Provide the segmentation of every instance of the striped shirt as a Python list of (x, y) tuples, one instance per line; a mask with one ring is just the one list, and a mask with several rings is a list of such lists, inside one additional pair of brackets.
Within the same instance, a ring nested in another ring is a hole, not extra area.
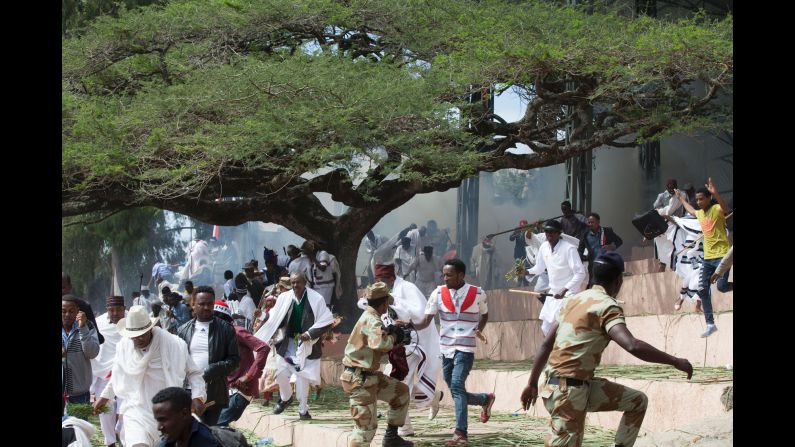
[(441, 326), (440, 331), (440, 351), (446, 357), (451, 358), (458, 351), (475, 353), (476, 341), (475, 330), (482, 315), (488, 312), (485, 292), (480, 288), (465, 283), (460, 289), (449, 289), (445, 286), (439, 286), (431, 293), (426, 306), (425, 315), (434, 315), (439, 312)]

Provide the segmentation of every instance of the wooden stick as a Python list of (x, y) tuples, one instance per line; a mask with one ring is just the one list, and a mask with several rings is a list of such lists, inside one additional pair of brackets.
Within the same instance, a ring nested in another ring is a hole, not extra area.
[(508, 289), (509, 292), (531, 295), (536, 296), (541, 296), (542, 294), (538, 292), (521, 290), (515, 289)]

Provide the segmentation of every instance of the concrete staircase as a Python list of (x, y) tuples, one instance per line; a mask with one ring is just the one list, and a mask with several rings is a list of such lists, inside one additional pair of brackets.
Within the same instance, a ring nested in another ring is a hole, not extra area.
[[(719, 331), (706, 339), (699, 338), (705, 327), (703, 314), (694, 313), (692, 305), (686, 302), (681, 312), (675, 312), (673, 306), (679, 294), (680, 282), (674, 271), (658, 272), (658, 263), (649, 257), (649, 247), (632, 248), (634, 260), (627, 262), (627, 276), (618, 299), (622, 301), (628, 328), (637, 337), (673, 355), (688, 358), (696, 369), (692, 381), (687, 381), (683, 374), (671, 367), (648, 364), (632, 356), (612, 342), (605, 351), (597, 375), (645, 392), (649, 399), (649, 407), (642, 427), (643, 432), (658, 433), (675, 429), (705, 418), (723, 417), (727, 414), (720, 397), (733, 385), (732, 372), (725, 367), (733, 362), (733, 293), (719, 293), (713, 287), (713, 304)], [(479, 343), (475, 365), (467, 381), (467, 389), (476, 392), (494, 392), (497, 397), (494, 407), (495, 415), (488, 424), (478, 424), (474, 406), (470, 410), (470, 445), (542, 445), (548, 414), (540, 398), (531, 411), (513, 414), (520, 407), (519, 396), (527, 381), (534, 356), (542, 340), (538, 316), (541, 304), (537, 299), (503, 289), (489, 291), (489, 322), (484, 331), (488, 344)], [(270, 410), (255, 403), (249, 406), (237, 426), (253, 431), (260, 437), (273, 436), (277, 445), (310, 446), (346, 446), (352, 429), (348, 406), (343, 398), (331, 405), (318, 409), (310, 402), (313, 421), (299, 423), (294, 405), (281, 415), (273, 416)], [(442, 405), (446, 407), (434, 421), (426, 421), (425, 411), (411, 410), (412, 421), (422, 445), (443, 445), (454, 427), (451, 395), (440, 376), (438, 382), (445, 393)], [(607, 445), (622, 415), (618, 412), (590, 413), (586, 422), (590, 426), (584, 445)], [(329, 390), (338, 385), (342, 367), (340, 360), (348, 337), (344, 335), (336, 345), (323, 348), (322, 377)], [(372, 445), (379, 445), (385, 422), (381, 420), (378, 435)], [(379, 403), (379, 410), (386, 411), (386, 406)], [(492, 437), (504, 440), (491, 442)]]

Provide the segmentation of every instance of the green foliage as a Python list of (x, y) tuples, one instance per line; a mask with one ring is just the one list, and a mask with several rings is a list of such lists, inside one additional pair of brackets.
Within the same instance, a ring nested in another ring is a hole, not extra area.
[[(493, 131), (472, 131), (466, 123), (483, 112), (465, 101), (468, 86), (509, 85), (534, 98), (536, 83), (562, 84), (571, 79), (591, 86), (583, 100), (613, 110), (624, 126), (641, 129), (640, 139), (699, 128), (731, 128), (731, 112), (700, 104), (705, 93), (690, 86), (700, 83), (730, 93), (733, 58), (733, 17), (713, 21), (700, 17), (668, 23), (645, 17), (632, 19), (613, 13), (596, 13), (539, 2), (415, 0), (355, 0), (344, 2), (329, 0), (181, 0), (162, 5), (119, 10), (116, 17), (104, 15), (86, 24), (83, 34), (63, 41), (63, 185), (65, 192), (97, 194), (113, 185), (131, 192), (133, 199), (167, 200), (200, 194), (214, 177), (247, 177), (250, 189), (228, 182), (233, 195), (271, 194), (308, 172), (341, 167), (357, 182), (357, 192), (372, 202), (385, 170), (403, 181), (445, 186), (481, 170), (493, 155), (474, 148), (490, 141)], [(546, 110), (555, 117), (563, 103), (550, 100)], [(462, 119), (449, 120), (452, 109), (461, 111)], [(373, 155), (383, 148), (392, 155), (389, 159)], [(554, 130), (530, 139), (553, 138)]]
[[(79, 220), (72, 218), (65, 219), (62, 228), (62, 269), (71, 276), (74, 292), (90, 301), (101, 302), (110, 292), (112, 275), (111, 266), (111, 250), (115, 251), (118, 261), (119, 283), (123, 293), (127, 296), (139, 287), (140, 274), (144, 275), (144, 284), (148, 281), (152, 265), (160, 260), (161, 253), (167, 258), (183, 258), (184, 254), (174, 232), (167, 231), (164, 211), (153, 208), (137, 208), (120, 212), (97, 223), (68, 225)], [(90, 221), (100, 216), (92, 215), (81, 216), (80, 221)]]

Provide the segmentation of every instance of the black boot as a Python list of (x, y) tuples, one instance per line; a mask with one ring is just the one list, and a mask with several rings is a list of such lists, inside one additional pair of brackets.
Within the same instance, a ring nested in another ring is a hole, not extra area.
[(398, 426), (388, 425), (385, 434), (383, 438), (382, 447), (411, 447), (414, 445), (412, 442), (405, 440), (398, 435)]

